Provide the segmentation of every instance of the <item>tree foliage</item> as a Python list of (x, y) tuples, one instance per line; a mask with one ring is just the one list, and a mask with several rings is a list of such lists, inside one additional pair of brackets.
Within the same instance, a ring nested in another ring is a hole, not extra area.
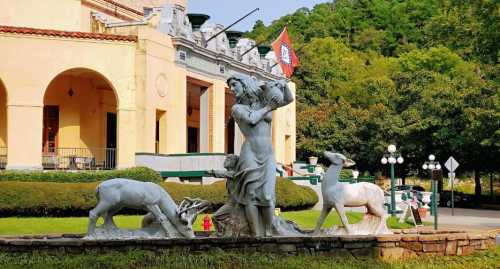
[(319, 4), (311, 10), (304, 8), (283, 17), (266, 26), (260, 21), (247, 36), (261, 40), (272, 41), (286, 24), (296, 47), (302, 48), (298, 53), (301, 63), (293, 78), (297, 85), (298, 112), (297, 117), (298, 139), (297, 146), (299, 158), (320, 154), (324, 149), (332, 149), (343, 152), (355, 159), (360, 169), (374, 172), (381, 169), (379, 161), (388, 143), (396, 143), (405, 157), (404, 172), (417, 171), (430, 153), (436, 154), (442, 163), (452, 154), (460, 161), (462, 171), (493, 172), (500, 170), (500, 55), (500, 3), (495, 0), (337, 0), (332, 3)]

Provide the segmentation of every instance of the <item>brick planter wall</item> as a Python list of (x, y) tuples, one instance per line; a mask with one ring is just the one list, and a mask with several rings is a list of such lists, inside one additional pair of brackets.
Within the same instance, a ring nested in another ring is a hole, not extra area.
[(111, 250), (117, 250), (124, 251), (133, 249), (156, 250), (174, 250), (197, 253), (204, 251), (220, 249), (225, 251), (248, 252), (259, 252), (274, 253), (286, 255), (331, 255), (380, 258), (385, 260), (404, 259), (421, 255), (468, 255), (478, 250), (485, 250), (495, 245), (496, 234), (455, 232), (444, 232), (422, 231), (418, 234), (411, 231), (397, 231), (396, 235), (378, 236), (349, 236), (327, 237), (284, 237), (262, 238), (221, 238), (205, 237), (188, 240), (184, 239), (138, 240), (114, 240), (106, 241), (100, 240), (92, 241), (82, 240), (80, 235), (42, 236), (10, 237), (0, 238), (0, 251), (11, 252), (20, 252), (43, 251), (60, 254), (69, 253), (80, 253), (90, 250), (97, 250), (103, 252)]

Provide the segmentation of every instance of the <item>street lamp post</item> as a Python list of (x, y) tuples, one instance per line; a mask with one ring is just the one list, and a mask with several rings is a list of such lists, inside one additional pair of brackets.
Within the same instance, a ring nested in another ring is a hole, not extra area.
[(399, 152), (397, 152), (396, 146), (392, 144), (388, 146), (387, 151), (384, 155), (380, 162), (384, 165), (388, 163), (390, 164), (391, 184), (391, 200), (389, 212), (392, 216), (396, 216), (396, 211), (395, 207), (396, 205), (395, 188), (395, 184), (394, 165), (397, 163), (401, 164), (405, 161)]
[(431, 200), (432, 202), (431, 209), (431, 213), (434, 217), (434, 228), (436, 231), (438, 227), (438, 223), (437, 202), (437, 180), (434, 179), (433, 175), (433, 171), (437, 170), (441, 170), (441, 166), (439, 162), (435, 160), (435, 155), (431, 154), (428, 158), (430, 160), (425, 162), (421, 167), (425, 170), (429, 170), (431, 174), (432, 186), (431, 184), (432, 192)]

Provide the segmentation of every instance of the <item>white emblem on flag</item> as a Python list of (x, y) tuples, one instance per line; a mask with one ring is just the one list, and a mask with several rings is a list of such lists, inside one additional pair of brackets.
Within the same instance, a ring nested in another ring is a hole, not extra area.
[(282, 42), (281, 49), (281, 58), (284, 63), (288, 65), (292, 64), (291, 63), (291, 58), (290, 51), (287, 45), (283, 43)]

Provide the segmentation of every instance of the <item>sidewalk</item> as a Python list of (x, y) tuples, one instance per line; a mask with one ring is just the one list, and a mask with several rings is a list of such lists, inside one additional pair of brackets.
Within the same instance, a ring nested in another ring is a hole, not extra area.
[[(480, 230), (484, 231), (489, 230), (496, 230), (500, 229), (500, 211), (494, 210), (472, 209), (455, 208), (454, 216), (451, 215), (451, 208), (441, 207), (438, 210), (438, 229), (449, 229), (472, 230)], [(433, 222), (435, 218), (431, 217), (427, 217), (424, 221), (428, 221)]]

